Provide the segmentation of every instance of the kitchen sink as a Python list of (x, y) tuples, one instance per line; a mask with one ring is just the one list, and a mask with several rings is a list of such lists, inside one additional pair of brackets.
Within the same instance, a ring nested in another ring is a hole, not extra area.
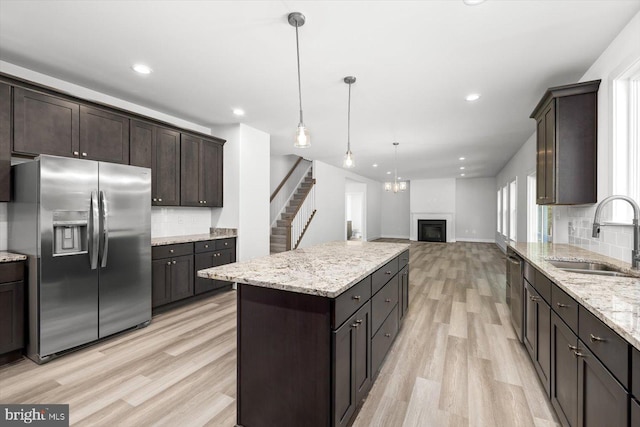
[(549, 260), (547, 262), (556, 267), (565, 271), (570, 272), (583, 274), (596, 275), (620, 277), (636, 277), (636, 276), (625, 273), (619, 269), (608, 265), (596, 262), (573, 261)]

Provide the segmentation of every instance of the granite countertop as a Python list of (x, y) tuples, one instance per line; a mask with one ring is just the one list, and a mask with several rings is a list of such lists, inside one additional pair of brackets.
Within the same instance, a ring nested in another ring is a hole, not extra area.
[(281, 253), (244, 262), (234, 263), (198, 271), (198, 277), (243, 283), (263, 287), (334, 298), (370, 274), (390, 260), (409, 248), (409, 244), (339, 241)]
[(4, 251), (0, 251), (0, 263), (14, 262), (18, 261), (22, 261), (27, 259), (27, 255), (17, 254), (13, 253)]
[(156, 237), (151, 239), (151, 246), (158, 246), (183, 243), (230, 238), (237, 237), (237, 229), (214, 228), (208, 233), (189, 235), (183, 235), (163, 237)]
[[(632, 269), (629, 263), (566, 244), (515, 243), (509, 246), (525, 258), (551, 280), (597, 317), (614, 330), (636, 348), (640, 350), (640, 270)], [(594, 261), (616, 267), (631, 275), (638, 276), (632, 278), (604, 276), (567, 272), (551, 265), (547, 260)]]

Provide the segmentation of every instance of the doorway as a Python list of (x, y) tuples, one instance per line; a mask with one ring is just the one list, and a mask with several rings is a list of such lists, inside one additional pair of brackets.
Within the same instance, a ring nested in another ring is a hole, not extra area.
[(345, 217), (346, 221), (345, 228), (345, 236), (346, 240), (359, 240), (366, 241), (367, 237), (366, 232), (366, 184), (349, 179), (346, 179), (345, 188)]

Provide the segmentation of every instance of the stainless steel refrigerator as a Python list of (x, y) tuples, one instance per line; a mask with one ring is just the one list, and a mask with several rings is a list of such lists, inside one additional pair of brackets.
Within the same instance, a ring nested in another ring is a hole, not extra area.
[(117, 164), (42, 155), (35, 160), (12, 166), (13, 182), (13, 201), (8, 204), (8, 249), (28, 255), (28, 356), (40, 364), (66, 351), (133, 327), (146, 326), (151, 318), (151, 238), (150, 234), (151, 212), (151, 169)]

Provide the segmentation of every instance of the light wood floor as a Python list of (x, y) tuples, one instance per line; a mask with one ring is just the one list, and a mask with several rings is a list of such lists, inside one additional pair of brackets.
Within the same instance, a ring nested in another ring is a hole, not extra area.
[[(374, 426), (558, 426), (524, 348), (515, 339), (504, 298), (504, 257), (495, 245), (474, 243), (439, 244), (435, 243), (413, 243), (411, 248), (410, 287), (410, 308), (401, 331), (353, 427)], [(132, 332), (39, 366), (28, 360), (0, 368), (0, 403), (70, 403), (72, 425), (137, 426), (157, 425), (178, 426), (233, 426), (235, 422), (236, 309), (234, 292), (228, 292), (155, 317), (150, 327)]]

